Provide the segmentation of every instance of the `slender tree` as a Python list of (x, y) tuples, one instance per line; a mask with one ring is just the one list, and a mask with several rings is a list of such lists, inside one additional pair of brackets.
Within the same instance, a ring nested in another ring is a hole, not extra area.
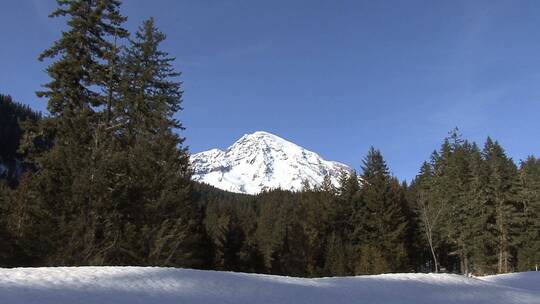
[(440, 222), (444, 214), (444, 206), (438, 201), (433, 199), (431, 195), (432, 191), (434, 191), (433, 170), (430, 164), (425, 161), (421, 168), (420, 172), (415, 181), (416, 199), (416, 211), (419, 215), (421, 226), (429, 246), (429, 249), (433, 259), (433, 270), (437, 273), (439, 270), (439, 265), (437, 257), (436, 250), (440, 237)]

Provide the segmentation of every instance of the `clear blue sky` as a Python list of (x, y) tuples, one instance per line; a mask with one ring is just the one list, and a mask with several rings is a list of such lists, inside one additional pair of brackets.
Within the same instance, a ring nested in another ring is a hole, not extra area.
[[(169, 36), (164, 48), (177, 58), (176, 67), (183, 72), (185, 110), (179, 116), (187, 128), (184, 134), (193, 153), (215, 147), (224, 148), (245, 133), (261, 130), (272, 132), (318, 153), (327, 159), (341, 161), (359, 169), (362, 158), (371, 145), (381, 149), (394, 174), (403, 179), (412, 179), (421, 164), (440, 143), (449, 130), (458, 125), (465, 137), (483, 143), (487, 135), (498, 139), (516, 161), (540, 152), (540, 1), (469, 1), (397, 1), (269, 1), (231, 0), (226, 1), (126, 0), (122, 12), (129, 17), (127, 27), (132, 31), (145, 18), (153, 15), (159, 27)], [(0, 91), (41, 110), (45, 109), (45, 101), (35, 97), (34, 92), (47, 80), (43, 64), (36, 61), (37, 55), (58, 37), (63, 23), (46, 17), (56, 3), (51, 0), (2, 0), (0, 6)]]

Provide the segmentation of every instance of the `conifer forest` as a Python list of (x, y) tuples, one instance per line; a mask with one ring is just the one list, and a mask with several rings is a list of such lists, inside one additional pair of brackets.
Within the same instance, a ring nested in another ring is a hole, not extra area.
[(399, 272), (446, 272), (481, 275), (533, 270), (540, 265), (540, 159), (532, 155), (522, 160), (513, 160), (497, 138), (486, 138), (484, 142), (473, 142), (463, 137), (458, 128), (451, 130), (418, 169), (415, 179), (406, 182), (393, 175), (381, 151), (374, 147), (358, 157), (359, 172), (343, 172), (338, 187), (327, 178), (321, 185), (305, 184), (302, 191), (270, 189), (255, 195), (228, 192), (193, 180), (188, 139), (181, 135), (185, 126), (175, 115), (184, 109), (181, 72), (173, 67), (175, 55), (167, 53), (161, 45), (168, 38), (157, 26), (158, 20), (148, 19), (135, 29), (128, 31), (119, 0), (60, 0), (51, 17), (66, 20), (66, 28), (37, 59), (47, 63), (48, 81), (40, 88), (32, 88), (47, 106), (47, 113), (39, 113), (4, 92), (0, 96), (0, 267), (43, 266), (163, 266), (309, 277), (342, 276)]

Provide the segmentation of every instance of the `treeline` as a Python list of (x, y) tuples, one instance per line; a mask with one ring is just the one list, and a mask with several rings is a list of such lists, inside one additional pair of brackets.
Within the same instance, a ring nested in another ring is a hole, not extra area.
[(519, 167), (507, 156), (503, 148), (499, 143), (488, 138), (481, 150), (476, 144), (462, 139), (456, 129), (444, 142), (439, 151), (433, 153), (430, 161), (424, 163), (417, 177), (410, 187), (410, 198), (416, 208), (419, 222), (432, 253), (434, 267), (438, 266), (437, 261), (448, 267), (448, 263), (454, 259), (454, 268), (463, 273), (473, 272), (478, 274), (495, 273), (534, 269), (540, 264), (540, 160), (531, 156), (520, 162)]
[(409, 222), (412, 212), (406, 201), (407, 188), (390, 175), (379, 151), (372, 149), (364, 161), (364, 173), (359, 177), (355, 174), (343, 174), (340, 188), (335, 188), (328, 177), (319, 187), (306, 186), (302, 192), (275, 190), (264, 192), (256, 196), (245, 196), (210, 199), (206, 201), (205, 225), (214, 248), (213, 264), (216, 269), (292, 275), (297, 276), (323, 276), (415, 271), (415, 263), (413, 254), (415, 241), (414, 228)]
[(214, 267), (219, 269), (305, 276), (325, 276), (405, 272), (446, 271), (460, 273), (489, 274), (533, 270), (540, 264), (540, 160), (530, 156), (517, 167), (498, 143), (488, 138), (483, 149), (461, 138), (455, 129), (422, 168), (410, 186), (399, 182), (390, 173), (379, 150), (371, 149), (364, 160), (361, 174), (344, 175), (340, 186), (335, 188), (327, 179), (321, 186), (294, 193), (276, 190), (248, 198), (244, 197), (224, 199), (220, 197), (208, 200), (205, 219), (206, 228), (214, 245)]
[(205, 185), (192, 182), (188, 151), (177, 131), (183, 125), (173, 117), (181, 108), (182, 90), (170, 56), (159, 48), (165, 37), (150, 18), (132, 35), (122, 27), (125, 18), (119, 13), (119, 0), (73, 0), (60, 2), (52, 17), (66, 17), (67, 29), (39, 59), (51, 61), (47, 71), (51, 80), (38, 95), (47, 99), (49, 116), (42, 117), (2, 96), (0, 118), (9, 117), (9, 128), (1, 129), (2, 162), (19, 162), (17, 174), (4, 174), (0, 180), (0, 266), (141, 265), (185, 267), (305, 276), (324, 276), (443, 270), (452, 272), (481, 274), (533, 269), (540, 261), (540, 160), (530, 157), (516, 166), (497, 142), (488, 139), (483, 148), (461, 138), (456, 130), (445, 139), (439, 149), (422, 166), (416, 179), (407, 185), (391, 175), (380, 151), (372, 148), (363, 160), (361, 173), (343, 174), (338, 188), (327, 178), (322, 185), (314, 187), (307, 184), (301, 192), (271, 190), (255, 196), (230, 193)]

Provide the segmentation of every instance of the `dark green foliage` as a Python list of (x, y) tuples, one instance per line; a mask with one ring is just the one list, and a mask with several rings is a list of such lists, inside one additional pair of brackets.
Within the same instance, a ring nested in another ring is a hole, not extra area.
[(256, 222), (256, 214), (251, 202), (243, 202), (239, 200), (230, 202), (220, 201), (208, 201), (207, 204), (205, 220), (205, 226), (213, 246), (214, 255), (213, 260), (213, 268), (220, 270), (231, 270), (247, 272), (253, 272), (262, 271), (262, 258), (258, 252), (255, 238)]
[(482, 152), (476, 144), (462, 139), (457, 129), (451, 132), (409, 186), (392, 175), (380, 151), (371, 148), (364, 160), (360, 177), (354, 172), (343, 172), (337, 189), (327, 176), (321, 185), (294, 192), (277, 189), (266, 191), (255, 196), (230, 193), (207, 185), (192, 182), (187, 148), (178, 132), (184, 126), (173, 117), (181, 108), (183, 91), (171, 57), (160, 48), (166, 36), (156, 28), (153, 19), (146, 20), (132, 38), (122, 26), (125, 19), (120, 13), (118, 0), (58, 0), (59, 8), (51, 16), (67, 18), (67, 30), (39, 59), (54, 59), (47, 71), (51, 80), (38, 95), (47, 98), (50, 116), (42, 118), (27, 107), (13, 102), (10, 97), (0, 95), (0, 231), (0, 266), (85, 265), (125, 265), (190, 267), (311, 277), (396, 272), (441, 270), (480, 274), (534, 269), (540, 262), (540, 161), (532, 156), (521, 162), (519, 169), (507, 155), (500, 144), (488, 138)]
[(517, 258), (518, 260), (517, 268), (521, 271), (530, 270), (534, 269), (540, 265), (540, 160), (530, 155), (526, 160), (521, 162), (519, 173), (520, 181), (520, 186), (522, 190), (522, 195), (521, 200), (523, 203), (523, 219), (520, 233), (518, 237), (519, 246)]
[[(110, 80), (117, 54), (112, 39), (128, 35), (121, 25), (125, 18), (118, 13), (119, 2), (114, 0), (97, 1), (58, 1), (59, 8), (50, 15), (54, 17), (66, 17), (68, 28), (52, 46), (41, 54), (40, 59), (56, 59), (46, 70), (52, 79), (38, 95), (47, 98), (51, 116), (29, 130), (25, 148), (39, 170), (29, 183), (30, 192), (35, 193), (34, 201), (42, 208), (56, 211), (45, 218), (37, 217), (35, 222), (49, 222), (54, 228), (51, 237), (46, 240), (50, 250), (48, 263), (66, 265), (78, 263), (89, 264), (105, 264), (106, 257), (116, 238), (109, 229), (117, 217), (115, 206), (111, 203), (114, 193), (108, 186), (118, 180), (115, 145), (105, 109), (113, 100), (102, 92), (112, 91)], [(34, 146), (44, 134), (53, 134), (53, 147), (45, 152)], [(69, 247), (65, 244), (68, 239)]]
[[(30, 252), (40, 253), (42, 263), (52, 265), (79, 265), (132, 264), (147, 265), (204, 266), (202, 212), (199, 206), (192, 202), (191, 175), (187, 151), (182, 145), (184, 140), (173, 131), (182, 126), (172, 116), (180, 107), (182, 93), (169, 57), (158, 46), (166, 37), (156, 29), (151, 20), (145, 22), (124, 53), (119, 52), (116, 40), (127, 36), (127, 32), (120, 26), (125, 19), (118, 11), (119, 2), (114, 0), (81, 1), (59, 1), (59, 8), (51, 15), (67, 17), (68, 30), (40, 57), (57, 59), (46, 69), (52, 79), (38, 95), (48, 98), (48, 108), (51, 116), (28, 128), (24, 149), (39, 170), (25, 182), (25, 190), (14, 196), (14, 208), (9, 215), (22, 224), (15, 225), (15, 233), (30, 231), (44, 224), (43, 236), (25, 238), (32, 241), (22, 247), (40, 246)], [(53, 148), (44, 150), (37, 145), (42, 137), (53, 138)], [(29, 212), (32, 208), (47, 212)]]
[(407, 237), (408, 221), (406, 217), (406, 203), (402, 194), (401, 186), (395, 178), (391, 177), (389, 171), (380, 151), (371, 148), (366, 157), (363, 165), (361, 196), (355, 210), (355, 240), (358, 249), (358, 260), (355, 267), (358, 274), (382, 273), (393, 271), (407, 271), (408, 266)]
[(108, 101), (101, 93), (99, 89), (107, 86), (113, 66), (107, 63), (111, 63), (117, 55), (115, 45), (110, 38), (121, 38), (127, 36), (127, 31), (120, 26), (127, 19), (118, 12), (120, 1), (116, 0), (58, 0), (58, 7), (49, 17), (67, 17), (68, 30), (63, 32), (61, 38), (40, 55), (39, 59), (43, 60), (47, 58), (61, 58), (48, 67), (47, 71), (52, 80), (45, 86), (46, 90), (38, 92), (38, 96), (48, 97), (48, 109), (53, 117), (59, 117), (62, 121), (58, 124), (64, 132), (70, 131), (74, 128), (80, 127), (77, 122), (95, 123), (96, 110), (107, 105)]
[(33, 111), (27, 106), (13, 101), (9, 95), (0, 95), (0, 179), (5, 179), (9, 185), (14, 186), (22, 173), (27, 169), (23, 161), (23, 155), (18, 151), (23, 134), (23, 126), (24, 122), (30, 123), (38, 121), (42, 115)]
[[(420, 174), (412, 184), (410, 191), (422, 223), (422, 206), (427, 203), (440, 213), (441, 218), (433, 231), (434, 255), (441, 258), (440, 264), (444, 269), (466, 273), (484, 274), (510, 272), (523, 265), (523, 269), (532, 269), (534, 256), (528, 248), (534, 247), (538, 238), (538, 234), (527, 228), (534, 223), (533, 215), (526, 212), (527, 201), (534, 201), (534, 190), (527, 192), (527, 188), (531, 189), (535, 174), (524, 174), (524, 168), (519, 175), (516, 166), (498, 143), (488, 138), (483, 151), (473, 144), (461, 139), (458, 133), (455, 129), (444, 142), (439, 151), (434, 153), (430, 164), (424, 164)], [(425, 244), (430, 244), (428, 239)], [(527, 239), (526, 244), (522, 241)]]
[(7, 215), (8, 214), (10, 190), (4, 181), (0, 179), (0, 248), (2, 248), (0, 251), (0, 267), (5, 267), (11, 265), (15, 256), (13, 250), (13, 239), (10, 234), (8, 230)]
[(519, 186), (519, 180), (516, 166), (511, 159), (508, 158), (500, 145), (488, 138), (483, 151), (484, 157), (486, 161), (488, 173), (488, 197), (493, 200), (495, 213), (495, 224), (497, 239), (495, 246), (497, 249), (498, 261), (497, 268), (499, 273), (512, 271), (515, 265), (517, 236), (519, 234), (520, 224), (523, 220), (523, 206), (519, 196), (520, 191)]
[[(118, 158), (113, 160), (116, 164), (116, 179), (107, 186), (114, 196), (110, 201), (116, 204), (117, 217), (110, 225), (117, 225), (118, 232), (111, 242), (116, 251), (114, 262), (132, 263), (133, 257), (149, 265), (203, 266), (201, 242), (203, 237), (202, 220), (202, 211), (192, 200), (188, 151), (182, 147), (183, 139), (173, 131), (182, 125), (172, 117), (180, 108), (182, 94), (179, 83), (173, 79), (180, 74), (173, 71), (171, 64), (172, 59), (158, 49), (165, 37), (150, 20), (144, 22), (122, 57), (118, 101), (111, 106), (112, 123), (115, 128), (113, 146)], [(126, 241), (125, 246), (118, 245), (116, 239)], [(129, 237), (123, 237), (124, 232), (128, 232)]]

